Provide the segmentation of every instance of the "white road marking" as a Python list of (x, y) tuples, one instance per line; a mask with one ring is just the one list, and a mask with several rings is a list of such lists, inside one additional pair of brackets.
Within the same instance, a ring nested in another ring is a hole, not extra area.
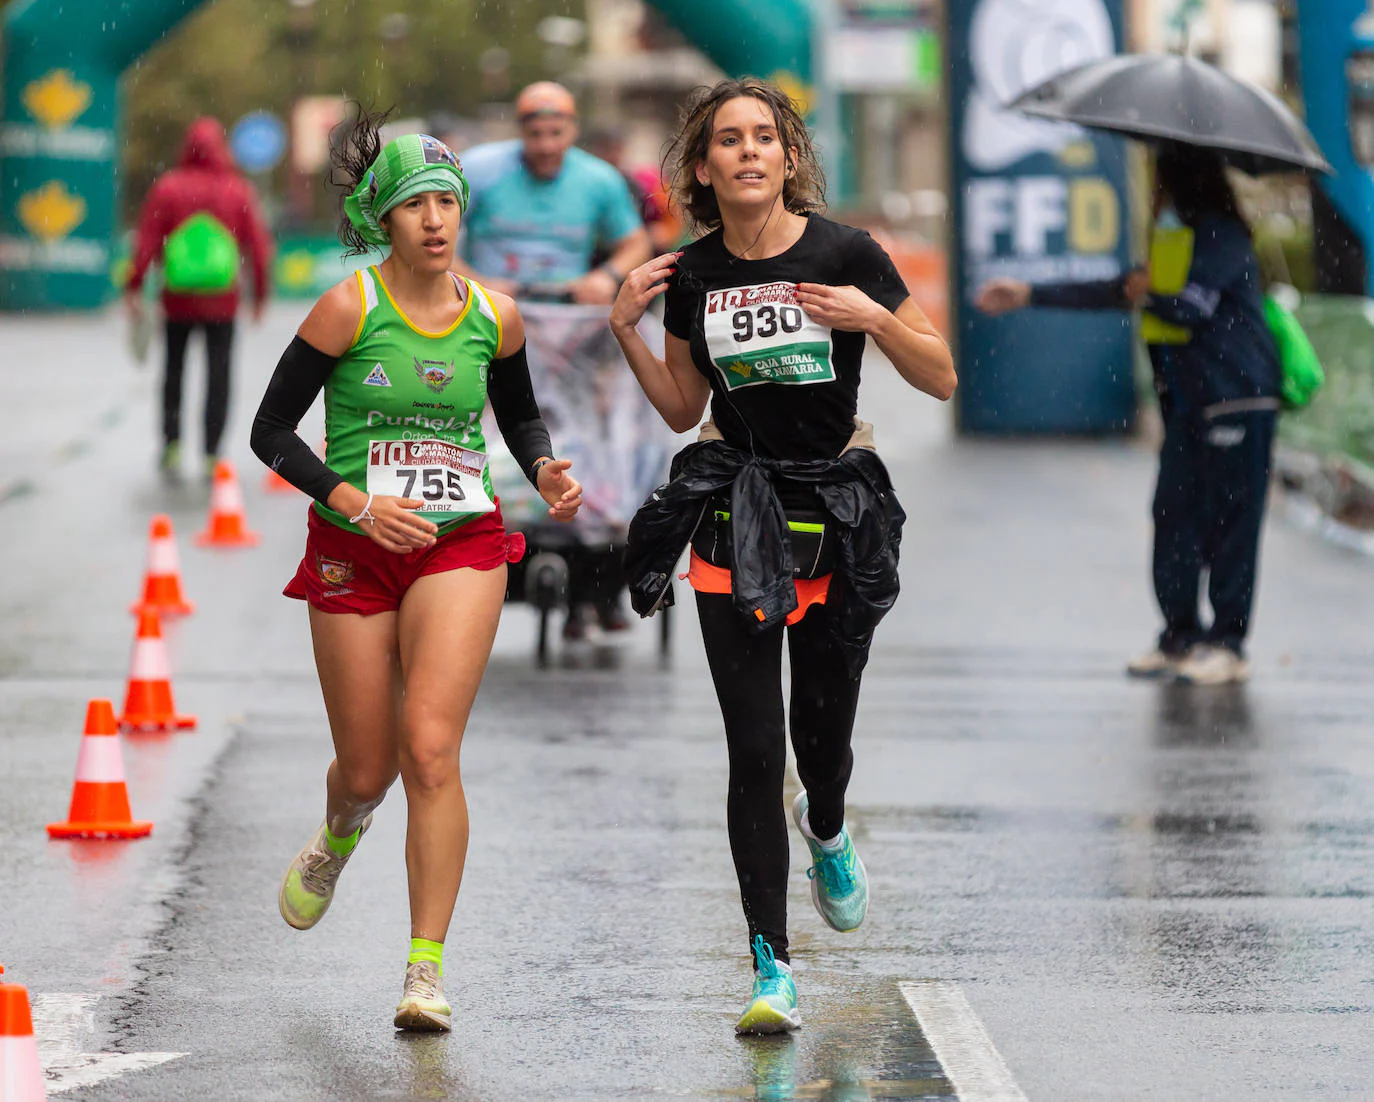
[(899, 987), (961, 1102), (1027, 1102), (1026, 1096), (1018, 1087), (979, 1019), (956, 983), (930, 980), (899, 983)]
[(47, 1093), (51, 1095), (86, 1087), (135, 1071), (145, 1070), (185, 1055), (187, 1053), (84, 1053), (79, 1051), (79, 1038), (94, 1031), (94, 1008), (100, 996), (87, 994), (37, 994), (32, 999), (32, 1016), (40, 1063), (44, 1069)]

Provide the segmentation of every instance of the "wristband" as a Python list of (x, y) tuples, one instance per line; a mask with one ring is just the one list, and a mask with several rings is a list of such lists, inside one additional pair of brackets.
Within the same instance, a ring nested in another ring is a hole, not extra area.
[(532, 465), (531, 472), (531, 480), (537, 487), (537, 481), (541, 468), (554, 460), (550, 457), (545, 457), (538, 460)]
[(356, 516), (349, 518), (349, 522), (356, 525), (365, 519), (375, 524), (376, 519), (370, 511), (370, 507), (373, 501), (374, 495), (369, 493), (363, 510)]
[(599, 270), (610, 277), (618, 286), (623, 283), (626, 277), (620, 274), (608, 261), (599, 266)]

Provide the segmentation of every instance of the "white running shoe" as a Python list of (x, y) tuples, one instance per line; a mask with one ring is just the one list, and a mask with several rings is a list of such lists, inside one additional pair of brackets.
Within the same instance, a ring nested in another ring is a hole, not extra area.
[(1249, 663), (1229, 647), (1206, 644), (1200, 644), (1192, 648), (1185, 660), (1180, 664), (1176, 674), (1178, 681), (1199, 685), (1216, 685), (1238, 683), (1248, 680), (1250, 673)]
[(1133, 659), (1127, 664), (1126, 671), (1130, 677), (1158, 679), (1175, 677), (1186, 658), (1186, 654), (1169, 654), (1158, 647)]
[[(340, 857), (328, 846), (325, 832), (327, 824), (323, 824), (288, 867), (279, 891), (279, 910), (286, 922), (297, 930), (308, 930), (318, 923), (330, 906), (337, 881), (354, 849), (348, 856)], [(370, 813), (359, 827), (359, 842), (371, 823), (373, 817)]]
[(407, 964), (404, 992), (395, 1014), (394, 1025), (399, 1030), (418, 1032), (450, 1031), (451, 1027), (451, 1008), (443, 995), (438, 966), (431, 961), (418, 961)]

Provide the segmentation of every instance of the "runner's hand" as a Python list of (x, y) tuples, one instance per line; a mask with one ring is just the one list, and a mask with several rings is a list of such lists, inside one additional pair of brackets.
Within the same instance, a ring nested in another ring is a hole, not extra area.
[(384, 549), (399, 554), (404, 554), (433, 545), (437, 538), (437, 525), (412, 511), (426, 504), (421, 500), (375, 495), (370, 506), (371, 519), (364, 519), (358, 525), (362, 532)]
[(984, 283), (975, 294), (974, 304), (978, 310), (991, 316), (996, 316), (1025, 308), (1029, 305), (1031, 289), (1029, 284), (1020, 280), (1004, 278), (997, 278)]
[(622, 284), (611, 311), (610, 322), (613, 329), (632, 329), (638, 324), (651, 301), (666, 291), (670, 277), (675, 273), (680, 251), (661, 255), (633, 270)]
[(558, 521), (567, 522), (574, 518), (582, 503), (582, 485), (567, 473), (572, 463), (565, 459), (554, 459), (542, 466), (537, 475), (538, 489), (541, 496), (550, 507), (549, 515)]
[(615, 301), (618, 289), (615, 279), (600, 267), (569, 283), (568, 288), (574, 302), (583, 305), (610, 305)]
[(797, 283), (796, 300), (812, 320), (836, 330), (868, 333), (886, 318), (888, 312), (865, 293), (854, 286), (837, 287), (811, 283)]
[(1150, 295), (1150, 275), (1147, 269), (1141, 268), (1134, 268), (1123, 279), (1122, 290), (1123, 296), (1132, 306), (1141, 304)]

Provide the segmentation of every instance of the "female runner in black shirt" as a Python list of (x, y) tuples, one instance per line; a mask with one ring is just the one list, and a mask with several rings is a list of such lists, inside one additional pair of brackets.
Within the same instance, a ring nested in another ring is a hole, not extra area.
[[(670, 428), (684, 432), (697, 425), (711, 395), (711, 422), (674, 463), (674, 479), (641, 511), (640, 531), (694, 530), (691, 572), (707, 654), (724, 720), (730, 764), (728, 826), (755, 966), (754, 992), (736, 1028), (739, 1033), (788, 1031), (799, 1024), (786, 929), (787, 829), (782, 799), (787, 736), (781, 686), (781, 652), (785, 631), (791, 660), (791, 736), (803, 786), (791, 812), (812, 853), (812, 898), (824, 921), (839, 931), (856, 929), (867, 911), (867, 880), (844, 822), (844, 797), (852, 765), (850, 742), (862, 668), (872, 628), (896, 595), (896, 551), (902, 516), (867, 432), (855, 417), (862, 354), (869, 335), (909, 384), (943, 401), (957, 384), (948, 346), (909, 296), (889, 257), (867, 233), (822, 218), (824, 181), (804, 124), (788, 96), (766, 82), (728, 79), (691, 103), (673, 149), (676, 198), (704, 236), (681, 252), (661, 256), (630, 273), (612, 310), (611, 325), (639, 382)], [(666, 356), (655, 357), (634, 328), (648, 304), (666, 291)], [(784, 587), (754, 586), (790, 536)], [(831, 506), (850, 501), (842, 522)], [(771, 517), (777, 517), (775, 540), (766, 535)]]

